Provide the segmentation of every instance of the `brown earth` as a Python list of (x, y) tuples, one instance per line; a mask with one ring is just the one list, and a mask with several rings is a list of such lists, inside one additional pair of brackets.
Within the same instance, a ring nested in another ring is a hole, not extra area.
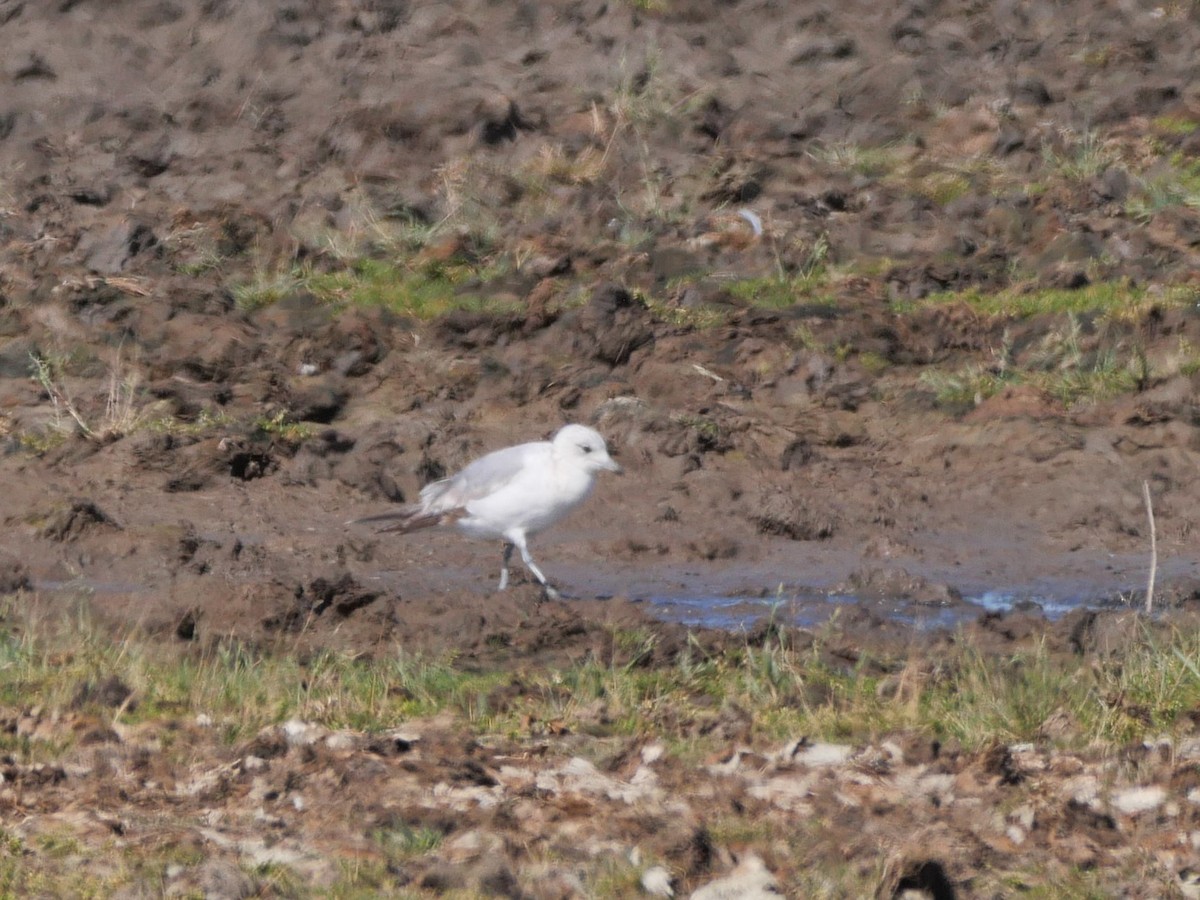
[[(933, 608), (975, 616), (963, 600), (996, 590), (1009, 597), (1097, 603), (1141, 597), (1150, 553), (1143, 484), (1154, 502), (1160, 605), (1188, 608), (1199, 598), (1200, 374), (1176, 360), (1200, 344), (1200, 307), (1165, 299), (1194, 280), (1200, 236), (1195, 206), (1150, 190), (1200, 151), (1197, 12), (1194, 4), (603, 2), (421, 4), (388, 0), (244, 3), (0, 1), (0, 441), (0, 592), (33, 591), (44, 603), (86, 589), (99, 616), (180, 642), (295, 640), (297, 646), (452, 651), (468, 666), (556, 664), (610, 653), (613, 628), (654, 621), (650, 599), (795, 598), (798, 614), (831, 590), (864, 600), (843, 625), (852, 643), (908, 647), (914, 635), (888, 614)], [(530, 584), (496, 595), (499, 550), (444, 533), (385, 538), (343, 523), (414, 497), (422, 484), (497, 446), (547, 436), (566, 420), (600, 428), (627, 474), (601, 482), (585, 510), (533, 544), (544, 570), (580, 600), (543, 604)], [(380, 257), (382, 237), (408, 228), (426, 235), (405, 266), (474, 267), (491, 275), (456, 284), (466, 308), (430, 322), (374, 306), (334, 307), (285, 279), (278, 303), (238, 304), (234, 288), (296, 271), (344, 270), (343, 245)], [(921, 374), (1037, 358), (1051, 340), (1072, 340), (1084, 356), (1133, 347), (1146, 364), (1133, 391), (1066, 404), (1027, 384), (948, 410)], [(1119, 280), (1150, 298), (1130, 317), (986, 317), (964, 304), (901, 306), (939, 290), (1074, 289)], [(741, 300), (730, 285), (819, 270), (823, 294), (776, 308)], [(1094, 821), (1077, 864), (1095, 865), (1119, 821)], [(663, 660), (686, 639), (683, 627), (661, 624)], [(54, 362), (50, 379), (31, 378), (33, 358)], [(994, 772), (991, 759), (947, 771)], [(981, 847), (954, 857), (980, 866)]]

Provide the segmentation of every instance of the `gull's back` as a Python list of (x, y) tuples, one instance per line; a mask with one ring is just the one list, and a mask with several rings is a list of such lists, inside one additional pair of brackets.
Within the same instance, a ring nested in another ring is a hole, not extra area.
[(517, 539), (516, 535), (532, 535), (556, 522), (588, 496), (595, 481), (595, 472), (572, 447), (563, 447), (561, 441), (528, 443), (496, 451), (478, 459), (454, 476), (426, 487), (420, 496), (424, 514), (455, 513), (453, 521), (463, 532), (475, 537)]
[(552, 445), (548, 442), (531, 442), (494, 451), (474, 461), (455, 475), (427, 485), (421, 492), (421, 508), (424, 513), (440, 513), (458, 509), (467, 509), (472, 503), (523, 483), (531, 472), (547, 469), (552, 463)]

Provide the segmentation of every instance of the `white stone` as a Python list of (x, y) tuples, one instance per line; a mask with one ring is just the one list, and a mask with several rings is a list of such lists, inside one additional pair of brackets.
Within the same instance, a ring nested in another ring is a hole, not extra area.
[(690, 900), (778, 900), (782, 895), (779, 889), (777, 880), (757, 855), (749, 854), (727, 875), (699, 888), (691, 894)]
[(665, 745), (657, 742), (649, 744), (642, 749), (641, 754), (643, 763), (647, 765), (651, 764), (662, 758), (665, 752)]
[(1033, 806), (1029, 804), (1026, 804), (1013, 810), (1009, 813), (1008, 818), (1027, 832), (1033, 829), (1036, 816)]
[(851, 746), (823, 743), (806, 746), (790, 745), (781, 753), (781, 761), (793, 763), (813, 768), (838, 766), (846, 763), (852, 756), (854, 750)]
[(805, 802), (812, 794), (811, 786), (816, 775), (809, 775), (800, 777), (783, 775), (748, 787), (749, 796), (768, 801), (779, 808), (795, 811), (810, 811), (810, 806)]
[(953, 789), (955, 781), (955, 775), (944, 773), (932, 773), (924, 775), (917, 780), (916, 787), (919, 793), (928, 797), (936, 797), (943, 802), (948, 802), (953, 799)]
[(1081, 805), (1094, 808), (1099, 800), (1101, 787), (1100, 781), (1095, 775), (1085, 774), (1066, 779), (1062, 785), (1062, 793), (1067, 795), (1072, 800)]
[(729, 759), (723, 762), (711, 764), (706, 767), (707, 771), (712, 775), (717, 776), (727, 776), (732, 775), (740, 768), (743, 751), (736, 749)]
[(294, 719), (285, 722), (281, 727), (281, 731), (290, 746), (306, 746), (315, 743), (320, 736), (322, 730), (318, 726), (298, 720)]
[(352, 732), (340, 731), (329, 734), (325, 739), (325, 745), (332, 750), (350, 750), (354, 749), (358, 742), (358, 736)]
[(672, 886), (669, 872), (663, 866), (655, 866), (643, 872), (641, 879), (641, 886), (647, 893), (656, 896), (669, 898), (674, 896), (674, 890)]
[(1159, 786), (1147, 786), (1131, 788), (1115, 793), (1111, 800), (1113, 807), (1125, 815), (1132, 815), (1156, 809), (1164, 803), (1167, 795), (1165, 789)]

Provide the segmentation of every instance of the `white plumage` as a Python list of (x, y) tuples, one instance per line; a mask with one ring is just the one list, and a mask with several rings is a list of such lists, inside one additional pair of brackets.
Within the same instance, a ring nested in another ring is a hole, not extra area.
[(573, 423), (560, 429), (551, 441), (531, 442), (497, 450), (478, 459), (453, 476), (429, 484), (420, 492), (420, 502), (403, 509), (362, 519), (357, 522), (400, 521), (380, 531), (408, 532), (438, 525), (453, 524), (471, 538), (504, 540), (503, 565), (498, 589), (504, 590), (508, 583), (508, 568), (513, 548), (519, 551), (524, 564), (550, 596), (558, 596), (530, 555), (527, 539), (561, 519), (588, 496), (601, 469), (621, 473), (621, 467), (610, 457), (603, 437), (591, 428)]

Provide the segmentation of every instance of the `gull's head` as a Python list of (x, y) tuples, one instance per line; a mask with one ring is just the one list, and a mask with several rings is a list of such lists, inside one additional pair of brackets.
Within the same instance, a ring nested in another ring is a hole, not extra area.
[(596, 431), (588, 427), (576, 424), (563, 426), (555, 435), (552, 441), (556, 457), (590, 472), (605, 470), (621, 473), (622, 469), (609, 455), (604, 438)]

